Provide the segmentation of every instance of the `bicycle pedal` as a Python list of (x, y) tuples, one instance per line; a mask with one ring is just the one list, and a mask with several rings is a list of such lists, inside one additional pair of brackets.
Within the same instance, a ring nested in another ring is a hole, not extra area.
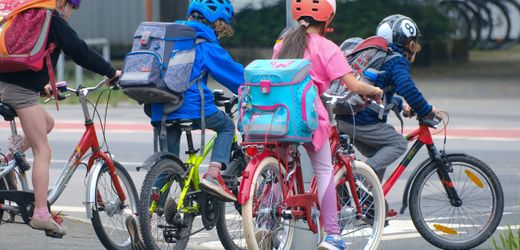
[(64, 234), (57, 233), (49, 230), (47, 231), (45, 231), (45, 235), (48, 237), (55, 238), (59, 238), (59, 239), (63, 238)]

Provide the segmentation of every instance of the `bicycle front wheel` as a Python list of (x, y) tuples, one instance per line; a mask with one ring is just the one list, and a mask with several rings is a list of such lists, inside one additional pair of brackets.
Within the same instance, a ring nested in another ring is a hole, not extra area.
[(381, 239), (385, 221), (385, 205), (384, 194), (377, 176), (369, 165), (363, 162), (355, 161), (354, 174), (356, 191), (361, 205), (361, 218), (358, 214), (358, 210), (351, 194), (353, 194), (348, 182), (338, 185), (346, 176), (346, 169), (342, 168), (336, 175), (336, 184), (338, 208), (338, 218), (341, 232), (340, 234), (347, 244), (347, 249), (377, 249)]
[(242, 214), (244, 234), (246, 239), (247, 248), (252, 250), (261, 249), (290, 249), (294, 232), (294, 219), (288, 220), (279, 216), (278, 209), (282, 204), (283, 199), (282, 188), (283, 176), (280, 176), (279, 164), (276, 158), (272, 157), (265, 157), (259, 164), (255, 172), (251, 183), (249, 200), (242, 206)]
[[(185, 249), (187, 246), (193, 223), (194, 215), (186, 211), (177, 211), (177, 207), (185, 181), (182, 176), (184, 171), (180, 164), (173, 160), (169, 159), (162, 159), (151, 167), (146, 176), (141, 190), (139, 210), (139, 217), (143, 239), (147, 249)], [(185, 199), (184, 204), (189, 204)]]
[(438, 167), (435, 162), (429, 163), (418, 175), (412, 185), (409, 201), (411, 218), (419, 233), (430, 243), (440, 248), (447, 249), (469, 249), (480, 245), (490, 237), (497, 227), (501, 219), (504, 206), (503, 190), (495, 173), (483, 162), (473, 157), (465, 155), (453, 155), (447, 157), (446, 163), (453, 186), (462, 202), (461, 204), (452, 204), (446, 192), (438, 173)]
[(115, 172), (126, 198), (124, 202), (121, 201), (117, 192), (114, 187), (106, 162), (103, 166), (95, 184), (97, 197), (96, 208), (93, 212), (93, 217), (91, 220), (95, 231), (102, 244), (108, 249), (131, 249), (131, 240), (126, 227), (125, 222), (126, 218), (137, 212), (138, 199), (137, 192), (131, 177), (125, 168), (119, 163), (114, 160)]

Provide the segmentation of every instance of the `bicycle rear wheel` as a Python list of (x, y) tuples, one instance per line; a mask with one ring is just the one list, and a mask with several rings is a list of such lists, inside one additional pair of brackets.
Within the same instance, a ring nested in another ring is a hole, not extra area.
[(342, 168), (335, 176), (337, 195), (338, 209), (338, 218), (342, 237), (347, 244), (347, 249), (377, 249), (379, 245), (384, 227), (385, 219), (385, 205), (384, 194), (377, 176), (371, 168), (366, 164), (359, 161), (355, 161), (354, 173), (356, 189), (362, 208), (362, 218), (358, 216), (356, 206), (352, 198), (352, 191), (349, 186), (348, 182), (338, 186), (340, 180), (346, 177), (346, 169)]
[[(177, 211), (177, 206), (185, 181), (182, 177), (184, 170), (176, 161), (169, 159), (162, 159), (151, 167), (146, 176), (141, 190), (139, 210), (139, 217), (142, 235), (144, 242), (148, 249), (185, 249), (188, 243), (194, 217), (194, 214)], [(171, 186), (166, 184), (171, 181)]]
[(280, 175), (279, 163), (277, 159), (273, 157), (265, 157), (259, 164), (253, 176), (250, 191), (250, 199), (242, 206), (243, 226), (248, 249), (290, 249), (294, 232), (294, 219), (288, 220), (279, 216), (278, 210), (283, 200), (281, 183), (284, 177)]
[(120, 183), (126, 198), (125, 203), (121, 202), (117, 192), (114, 187), (107, 165), (104, 164), (96, 181), (96, 190), (98, 195), (96, 204), (96, 208), (93, 212), (93, 217), (91, 220), (95, 231), (102, 244), (108, 249), (131, 249), (131, 240), (126, 227), (125, 222), (126, 218), (131, 215), (137, 213), (137, 207), (138, 199), (137, 192), (131, 177), (125, 168), (114, 160), (115, 171)]
[(453, 155), (447, 157), (446, 161), (450, 178), (456, 191), (463, 203), (459, 206), (453, 205), (450, 201), (437, 172), (437, 166), (435, 162), (431, 162), (419, 173), (411, 187), (410, 200), (410, 214), (413, 222), (419, 233), (430, 243), (440, 248), (447, 249), (469, 249), (480, 245), (490, 237), (497, 227), (501, 219), (504, 206), (503, 190), (497, 177), (491, 169), (483, 162), (473, 157), (465, 155)]
[[(17, 174), (14, 170), (1, 177), (0, 180), (0, 190), (18, 190), (18, 185)], [(13, 212), (7, 212), (8, 217), (7, 220), (9, 222), (14, 222), (15, 218), (15, 213)], [(4, 204), (5, 205), (13, 205), (12, 202), (1, 199), (0, 200), (0, 205)], [(4, 210), (0, 209), (0, 224), (2, 223), (5, 212)]]

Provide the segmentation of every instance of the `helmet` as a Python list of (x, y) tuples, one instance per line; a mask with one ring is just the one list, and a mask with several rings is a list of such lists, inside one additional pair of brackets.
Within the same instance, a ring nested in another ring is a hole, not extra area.
[(68, 0), (69, 4), (71, 4), (73, 9), (79, 9), (81, 1), (82, 0)]
[(234, 9), (230, 0), (192, 0), (189, 6), (187, 15), (189, 16), (192, 12), (196, 11), (202, 14), (209, 22), (213, 23), (219, 19), (223, 19), (225, 23), (229, 24), (234, 14)]
[(381, 21), (377, 28), (377, 36), (380, 36), (386, 39), (390, 43), (394, 44), (401, 47), (405, 48), (411, 40), (416, 40), (420, 33), (419, 29), (415, 22), (410, 18), (402, 15), (396, 14), (398, 15), (392, 15), (387, 17)]
[(314, 20), (324, 22), (328, 25), (332, 20), (335, 14), (336, 10), (336, 0), (292, 0), (292, 15), (295, 20), (299, 20), (301, 17), (306, 16), (312, 17)]

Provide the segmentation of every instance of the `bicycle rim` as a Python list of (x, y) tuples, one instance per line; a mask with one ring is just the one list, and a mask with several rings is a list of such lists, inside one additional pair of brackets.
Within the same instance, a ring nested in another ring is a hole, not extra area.
[(280, 172), (278, 162), (274, 157), (266, 157), (258, 166), (254, 174), (250, 192), (250, 198), (243, 207), (243, 220), (244, 232), (248, 249), (290, 249), (294, 232), (294, 220), (286, 220), (279, 216), (276, 210), (281, 205), (282, 199), (282, 194)]
[(126, 218), (137, 212), (137, 203), (138, 199), (136, 190), (131, 178), (127, 171), (118, 163), (114, 161), (115, 170), (123, 191), (127, 199), (122, 203), (114, 186), (106, 164), (103, 167), (96, 181), (97, 200), (96, 205), (96, 211), (93, 211), (92, 223), (98, 237), (104, 246), (108, 249), (127, 249), (131, 243), (130, 238), (125, 223)]
[[(347, 244), (347, 249), (377, 249), (381, 239), (385, 221), (385, 208), (384, 195), (379, 181), (377, 176), (369, 166), (362, 162), (356, 161), (354, 171), (356, 185), (356, 189), (362, 208), (362, 218), (357, 216), (357, 211), (348, 182), (342, 185), (336, 186), (338, 201), (338, 218), (341, 232), (341, 236)], [(336, 183), (344, 177), (345, 179), (346, 171), (343, 167), (336, 175)]]
[[(141, 228), (143, 239), (148, 249), (185, 249), (187, 245), (189, 238), (183, 238), (190, 234), (194, 215), (187, 213), (177, 212), (177, 208), (184, 181), (181, 177), (183, 170), (177, 162), (169, 159), (163, 159), (150, 168), (144, 180), (141, 192), (139, 209)], [(172, 182), (168, 189), (163, 192), (159, 191), (165, 186), (168, 181)]]
[(452, 205), (437, 174), (437, 169), (434, 163), (429, 164), (418, 176), (411, 189), (410, 199), (410, 213), (415, 226), (424, 238), (437, 247), (449, 249), (472, 248), (479, 245), (489, 238), (495, 230), (499, 223), (503, 212), (503, 192), (497, 177), (487, 165), (477, 159), (467, 156), (461, 157), (449, 157), (447, 162), (452, 169), (449, 173), (454, 187), (462, 201), (461, 207)]

